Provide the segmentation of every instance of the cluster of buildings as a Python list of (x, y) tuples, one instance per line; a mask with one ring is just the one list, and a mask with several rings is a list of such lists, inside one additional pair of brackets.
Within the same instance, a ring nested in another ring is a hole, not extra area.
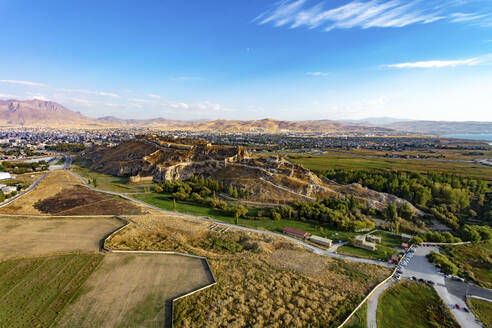
[(356, 248), (357, 247), (373, 251), (377, 250), (376, 249), (376, 243), (381, 243), (382, 238), (377, 236), (367, 235), (359, 235), (355, 237), (353, 244)]
[(308, 240), (314, 243), (327, 247), (331, 247), (332, 245), (332, 240), (321, 237), (320, 236), (312, 235), (310, 233), (291, 228), (287, 227), (286, 226), (283, 230), (284, 233), (288, 235), (306, 240)]

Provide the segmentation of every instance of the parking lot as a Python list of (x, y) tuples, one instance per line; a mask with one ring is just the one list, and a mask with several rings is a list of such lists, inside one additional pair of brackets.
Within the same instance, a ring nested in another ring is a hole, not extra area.
[(432, 251), (439, 252), (438, 247), (416, 247), (414, 252), (410, 252), (402, 262), (400, 269), (400, 275), (401, 279), (409, 279), (427, 283), (433, 285), (439, 295), (445, 304), (450, 310), (462, 327), (473, 328), (477, 328), (481, 327), (475, 316), (469, 311), (465, 302), (466, 291), (471, 289), (466, 287), (466, 283), (457, 281), (447, 278), (439, 272), (438, 268), (427, 260), (426, 255)]

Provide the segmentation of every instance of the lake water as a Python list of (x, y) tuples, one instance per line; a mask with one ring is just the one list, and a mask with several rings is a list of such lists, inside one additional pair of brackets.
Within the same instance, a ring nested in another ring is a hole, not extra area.
[(444, 135), (441, 137), (452, 138), (464, 139), (479, 140), (490, 141), (489, 145), (490, 144), (492, 144), (492, 134), (450, 134), (448, 135)]

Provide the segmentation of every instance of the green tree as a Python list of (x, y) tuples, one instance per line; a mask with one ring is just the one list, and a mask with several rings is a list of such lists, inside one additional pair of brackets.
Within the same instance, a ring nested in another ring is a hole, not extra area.
[(397, 207), (395, 203), (391, 202), (392, 203), (389, 203), (386, 209), (386, 218), (391, 221), (395, 221), (396, 220), (398, 216)]
[(173, 211), (177, 212), (175, 211), (177, 210), (176, 207), (176, 201), (174, 197), (173, 199)]

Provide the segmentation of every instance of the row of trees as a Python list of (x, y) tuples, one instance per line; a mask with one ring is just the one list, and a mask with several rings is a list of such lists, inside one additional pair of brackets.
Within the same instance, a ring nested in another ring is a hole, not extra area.
[(305, 221), (313, 221), (319, 224), (327, 225), (336, 229), (346, 231), (357, 231), (367, 229), (372, 229), (375, 227), (374, 222), (367, 217), (368, 215), (373, 216), (377, 214), (375, 210), (366, 206), (366, 204), (353, 198), (328, 198), (314, 202), (301, 202), (299, 201), (291, 203), (290, 206), (283, 206), (271, 209), (271, 216), (273, 220), (286, 219)]
[[(431, 173), (423, 174), (412, 172), (373, 170), (363, 170), (331, 169), (333, 170), (317, 171), (318, 174), (343, 184), (358, 183), (377, 191), (394, 194), (431, 213), (437, 219), (454, 229), (459, 229), (460, 218), (472, 218), (480, 214), (484, 214), (490, 201), (487, 192), (489, 188), (488, 183), (482, 180), (472, 179), (444, 173)], [(492, 221), (492, 208), (489, 214)]]
[(455, 236), (449, 232), (436, 232), (430, 231), (423, 233), (421, 233), (413, 237), (413, 242), (419, 244), (425, 242), (454, 243), (465, 241), (469, 241), (476, 242), (488, 240), (492, 240), (492, 228), (488, 226), (472, 225), (464, 225), (462, 229), (458, 232), (461, 238)]
[(86, 149), (86, 147), (84, 144), (72, 143), (59, 143), (55, 145), (49, 145), (45, 147), (48, 150), (64, 152), (80, 152)]

